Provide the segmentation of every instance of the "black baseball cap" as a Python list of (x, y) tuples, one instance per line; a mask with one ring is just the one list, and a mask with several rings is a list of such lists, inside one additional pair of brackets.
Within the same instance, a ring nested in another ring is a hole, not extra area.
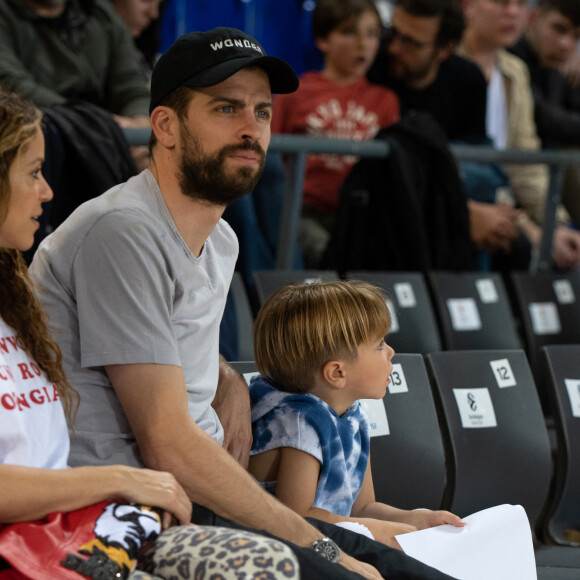
[(223, 81), (243, 68), (249, 66), (259, 66), (269, 75), (272, 93), (292, 93), (298, 88), (299, 82), (297, 75), (291, 66), (281, 59), (267, 55), (264, 49), (254, 38), (242, 31), (234, 28), (219, 27), (205, 32), (192, 32), (182, 36), (160, 57), (153, 70), (151, 81), (150, 113), (168, 95), (180, 86), (184, 86), (192, 88), (212, 86)]

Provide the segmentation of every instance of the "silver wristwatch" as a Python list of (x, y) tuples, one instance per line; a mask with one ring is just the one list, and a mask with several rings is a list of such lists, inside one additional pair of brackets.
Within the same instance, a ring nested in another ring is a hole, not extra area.
[(322, 557), (329, 561), (334, 563), (338, 562), (340, 554), (340, 549), (336, 543), (328, 537), (324, 537), (315, 541), (312, 546), (313, 550)]

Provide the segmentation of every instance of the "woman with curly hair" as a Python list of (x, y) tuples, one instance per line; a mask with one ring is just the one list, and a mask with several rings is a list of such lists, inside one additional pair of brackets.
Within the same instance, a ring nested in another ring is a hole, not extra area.
[[(224, 578), (234, 578), (233, 565), (228, 568), (227, 557), (219, 561), (211, 556), (234, 542), (237, 550), (276, 556), (270, 565), (286, 565), (292, 579), (297, 575), (294, 557), (287, 548), (271, 540), (239, 531), (180, 526), (158, 535), (172, 523), (189, 524), (192, 505), (183, 489), (170, 473), (117, 465), (113, 466), (68, 468), (69, 439), (66, 421), (74, 416), (78, 398), (77, 393), (68, 383), (62, 367), (59, 347), (49, 334), (46, 315), (37, 299), (21, 252), (32, 246), (43, 204), (53, 196), (41, 172), (45, 154), (40, 111), (15, 95), (0, 90), (0, 482), (0, 580), (33, 579), (127, 578), (138, 560), (149, 570), (162, 576), (156, 569), (166, 552), (171, 550), (190, 560), (189, 567), (193, 575), (199, 564), (222, 574)], [(152, 547), (147, 554), (139, 550), (148, 542)], [(252, 572), (242, 561), (239, 572)]]

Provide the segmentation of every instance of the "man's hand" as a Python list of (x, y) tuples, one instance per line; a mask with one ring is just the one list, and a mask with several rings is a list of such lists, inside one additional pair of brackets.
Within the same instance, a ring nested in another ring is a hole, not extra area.
[[(121, 128), (140, 129), (150, 129), (150, 122), (149, 117), (145, 116), (127, 117), (117, 115), (113, 115), (114, 119)], [(130, 146), (130, 152), (138, 172), (142, 171), (148, 167), (150, 159), (149, 147), (145, 145)]]
[(573, 54), (563, 66), (561, 67), (560, 71), (574, 87), (580, 87), (580, 54)]
[(220, 355), (220, 370), (217, 390), (212, 406), (216, 412), (224, 429), (224, 439), (223, 446), (246, 470), (248, 466), (250, 450), (252, 443), (251, 416), (249, 393), (248, 385), (240, 374), (235, 371)]
[(149, 148), (146, 146), (130, 146), (130, 152), (138, 172), (140, 172), (149, 167), (150, 157)]
[(504, 204), (489, 204), (469, 200), (468, 205), (470, 220), (470, 228), (471, 238), (476, 245), (478, 249), (491, 252), (499, 250), (509, 251), (512, 241), (517, 237), (517, 219), (519, 212), (511, 206)]
[(360, 561), (342, 552), (341, 553), (338, 563), (348, 570), (356, 573), (370, 580), (382, 580), (383, 576), (378, 571), (378, 570), (369, 564)]
[(580, 265), (580, 232), (571, 229), (565, 226), (560, 226), (555, 229), (554, 236), (552, 253), (555, 264), (561, 269), (566, 270), (570, 270)]

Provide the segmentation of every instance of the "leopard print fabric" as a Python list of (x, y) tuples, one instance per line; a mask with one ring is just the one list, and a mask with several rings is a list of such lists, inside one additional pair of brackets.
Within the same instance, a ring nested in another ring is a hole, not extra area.
[(212, 580), (298, 580), (300, 576), (298, 561), (290, 548), (275, 540), (245, 531), (211, 526), (176, 526), (164, 531), (139, 559), (138, 570), (130, 576), (130, 580), (195, 580), (199, 579)]

